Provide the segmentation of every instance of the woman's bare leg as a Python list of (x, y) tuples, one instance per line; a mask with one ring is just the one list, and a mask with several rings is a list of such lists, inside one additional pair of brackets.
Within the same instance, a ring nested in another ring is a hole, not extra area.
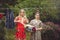
[(18, 40), (21, 40), (19, 37)]
[(19, 38), (15, 38), (15, 40), (22, 40)]
[(27, 40), (25, 39), (20, 39), (23, 40)]
[(17, 40), (25, 40), (27, 39), (16, 38), (14, 39)]
[(27, 39), (22, 39), (25, 40)]

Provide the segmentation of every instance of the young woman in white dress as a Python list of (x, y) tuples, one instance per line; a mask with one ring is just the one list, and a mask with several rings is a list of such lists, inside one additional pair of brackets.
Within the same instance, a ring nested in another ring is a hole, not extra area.
[(41, 28), (42, 23), (40, 19), (40, 15), (37, 11), (35, 14), (35, 18), (32, 20), (31, 20), (30, 24), (34, 26), (35, 26), (36, 30), (36, 32), (31, 32), (30, 40), (41, 40), (41, 34), (42, 26)]

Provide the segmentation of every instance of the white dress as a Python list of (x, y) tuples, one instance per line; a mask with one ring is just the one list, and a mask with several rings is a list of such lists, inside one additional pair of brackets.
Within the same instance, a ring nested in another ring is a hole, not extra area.
[[(41, 40), (41, 31), (37, 31), (35, 32), (31, 32), (30, 40)], [(43, 23), (39, 20), (34, 19), (32, 20), (31, 20), (30, 24), (34, 26), (36, 27), (34, 28), (40, 28), (42, 24)]]

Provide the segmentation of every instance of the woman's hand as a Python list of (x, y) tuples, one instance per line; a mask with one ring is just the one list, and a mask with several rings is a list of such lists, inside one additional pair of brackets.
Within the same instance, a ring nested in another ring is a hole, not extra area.
[(38, 31), (40, 30), (40, 31), (44, 28), (40, 27), (42, 28), (36, 28), (37, 32)]
[(29, 21), (27, 18), (24, 18), (24, 22), (26, 25)]

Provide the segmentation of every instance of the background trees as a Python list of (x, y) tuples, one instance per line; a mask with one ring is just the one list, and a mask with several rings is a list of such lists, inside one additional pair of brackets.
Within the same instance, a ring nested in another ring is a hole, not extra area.
[(60, 18), (59, 19), (60, 15), (60, 11), (59, 13), (60, 8), (59, 10), (60, 6), (59, 7), (60, 3), (59, 5), (60, 1), (59, 3), (60, 0), (17, 0), (15, 5), (13, 6), (9, 6), (15, 13), (16, 15), (22, 7), (23, 8), (26, 10), (27, 16), (27, 17), (33, 19), (31, 17), (34, 15), (33, 12), (34, 14), (37, 8), (40, 10), (41, 18), (41, 20), (45, 22), (46, 21), (51, 21), (55, 23), (59, 23), (60, 21), (59, 22)]
[[(15, 16), (17, 16), (17, 14), (18, 14), (20, 9), (23, 8), (25, 9), (28, 19), (30, 20), (34, 18), (34, 13), (35, 13), (37, 9), (37, 7), (40, 12), (41, 19), (43, 22), (47, 22), (48, 21), (53, 22), (48, 25), (50, 25), (54, 26), (55, 29), (55, 25), (52, 24), (55, 23), (56, 23), (60, 24), (60, 0), (0, 0), (0, 12), (4, 12), (4, 9), (1, 8), (11, 8), (9, 9), (13, 10)], [(16, 30), (15, 29), (11, 30), (11, 31), (6, 29), (5, 32), (6, 32), (5, 39), (8, 40), (14, 40), (14, 35)], [(0, 25), (1, 26), (5, 25), (4, 24), (3, 22), (2, 25)], [(29, 40), (29, 37), (26, 39)], [(28, 32), (27, 35), (29, 35)], [(4, 30), (3, 27), (2, 29)], [(4, 32), (4, 34), (5, 34), (5, 33)], [(1, 34), (0, 33), (0, 35), (1, 35)], [(2, 33), (2, 35), (3, 35), (3, 34)]]
[[(60, 0), (12, 0), (14, 1), (10, 0), (5, 0), (4, 2), (3, 0), (1, 4), (3, 4), (2, 7), (9, 8), (13, 10), (15, 15), (16, 16), (21, 8), (24, 8), (26, 10), (27, 16), (29, 19), (31, 15), (32, 17), (33, 15), (33, 14), (37, 8), (39, 8), (41, 16), (41, 20), (44, 21), (51, 21), (55, 23), (59, 23), (60, 21), (59, 22), (60, 18), (59, 19), (60, 15), (60, 11), (59, 13), (60, 9), (60, 3), (59, 5), (60, 1)], [(32, 18), (31, 17), (31, 19), (32, 19)]]

